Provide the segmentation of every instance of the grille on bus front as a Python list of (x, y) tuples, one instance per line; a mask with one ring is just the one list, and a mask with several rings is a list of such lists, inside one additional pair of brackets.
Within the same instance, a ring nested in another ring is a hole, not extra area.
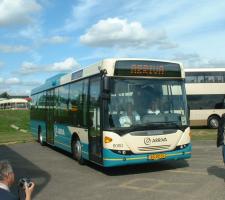
[(156, 146), (142, 147), (138, 147), (138, 150), (141, 151), (153, 151), (164, 150), (168, 150), (170, 147), (170, 145), (162, 145), (160, 146)]

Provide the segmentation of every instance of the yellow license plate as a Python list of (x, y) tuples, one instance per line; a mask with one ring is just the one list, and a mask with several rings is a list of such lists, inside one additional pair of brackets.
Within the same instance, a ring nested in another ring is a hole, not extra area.
[(150, 154), (148, 158), (152, 160), (155, 160), (162, 159), (166, 158), (166, 154), (152, 154), (151, 156)]

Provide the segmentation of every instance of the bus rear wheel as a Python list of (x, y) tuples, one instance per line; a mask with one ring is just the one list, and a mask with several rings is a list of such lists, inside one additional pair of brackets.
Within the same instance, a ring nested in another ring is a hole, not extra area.
[(39, 127), (38, 132), (38, 141), (43, 147), (45, 144), (44, 140), (43, 142), (43, 137), (41, 133), (41, 129)]
[(219, 124), (219, 122), (220, 118), (217, 116), (211, 116), (210, 118), (209, 116), (208, 123), (208, 127), (210, 128), (214, 128), (214, 129), (218, 128)]
[(85, 164), (85, 161), (83, 157), (82, 156), (82, 147), (81, 143), (79, 139), (77, 139), (73, 141), (72, 144), (72, 156), (76, 161), (77, 159), (78, 163), (82, 165)]

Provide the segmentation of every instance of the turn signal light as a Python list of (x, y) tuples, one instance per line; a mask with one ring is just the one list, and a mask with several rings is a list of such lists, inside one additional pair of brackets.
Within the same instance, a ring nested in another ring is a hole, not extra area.
[(112, 138), (111, 138), (107, 136), (105, 136), (104, 141), (105, 143), (109, 143), (112, 142)]

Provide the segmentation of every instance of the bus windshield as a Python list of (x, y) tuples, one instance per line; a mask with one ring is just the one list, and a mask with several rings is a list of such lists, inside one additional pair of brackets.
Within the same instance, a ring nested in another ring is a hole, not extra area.
[(111, 84), (110, 99), (108, 103), (108, 128), (113, 129), (127, 129), (140, 130), (137, 128), (146, 129), (155, 129), (178, 128), (188, 126), (188, 121), (187, 106), (184, 87), (184, 80), (176, 80), (166, 79), (162, 80), (156, 79), (133, 79), (115, 78), (111, 78)]

